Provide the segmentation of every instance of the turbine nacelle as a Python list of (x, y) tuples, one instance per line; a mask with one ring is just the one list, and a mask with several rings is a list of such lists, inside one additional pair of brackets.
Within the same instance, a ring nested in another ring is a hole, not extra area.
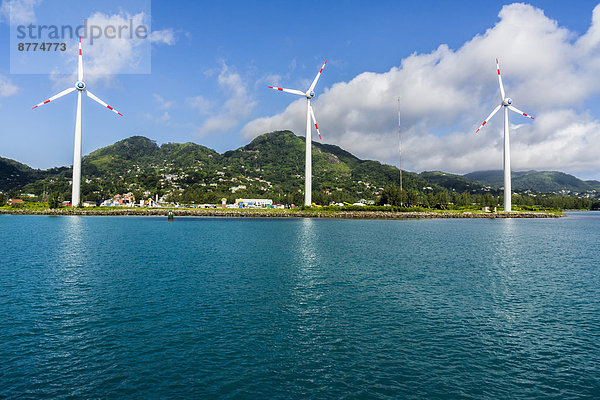
[(314, 98), (315, 96), (315, 92), (311, 90), (310, 90), (306, 92), (305, 96), (309, 99)]
[(76, 89), (81, 91), (85, 90), (86, 86), (84, 82), (80, 80), (81, 81), (76, 82), (75, 87)]
[(507, 98), (504, 98), (502, 103), (503, 103), (504, 106), (508, 106), (512, 105), (512, 99), (509, 97), (505, 97)]

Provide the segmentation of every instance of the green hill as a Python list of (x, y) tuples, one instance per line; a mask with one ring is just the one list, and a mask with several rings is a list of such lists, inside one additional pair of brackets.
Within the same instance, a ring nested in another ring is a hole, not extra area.
[[(543, 193), (559, 193), (564, 191), (575, 193), (581, 193), (600, 190), (600, 182), (594, 181), (584, 181), (579, 179), (572, 175), (555, 171), (539, 171), (532, 170), (528, 171), (512, 171), (512, 186), (513, 190), (524, 191), (528, 190)], [(481, 182), (488, 185), (498, 187), (503, 187), (504, 183), (503, 171), (499, 170), (493, 171), (480, 171), (474, 172), (464, 175), (466, 178)]]
[(486, 185), (476, 180), (470, 179), (464, 176), (447, 173), (440, 171), (426, 171), (419, 174), (419, 175), (432, 184), (436, 184), (449, 190), (450, 191), (455, 191), (461, 193), (466, 191), (472, 193), (484, 193), (489, 192), (495, 194), (498, 192), (498, 188), (494, 185)]
[[(172, 201), (187, 203), (215, 203), (225, 196), (231, 201), (236, 198), (268, 197), (279, 203), (302, 204), (304, 191), (305, 139), (287, 131), (277, 131), (258, 136), (247, 145), (221, 154), (209, 148), (193, 143), (168, 143), (160, 145), (144, 136), (134, 136), (97, 150), (82, 159), (82, 199), (99, 202), (118, 194), (133, 192), (137, 199), (160, 196)], [(378, 201), (385, 188), (399, 184), (399, 170), (395, 167), (371, 160), (362, 160), (337, 146), (313, 142), (313, 200), (320, 205), (335, 202), (354, 202), (361, 199)], [(419, 195), (429, 203), (444, 203), (444, 194), (462, 194), (466, 192), (473, 195), (498, 196), (503, 177), (501, 171), (476, 172), (463, 176), (437, 171), (423, 172), (419, 174), (403, 171), (403, 185), (408, 199)], [(21, 193), (58, 193), (62, 199), (70, 200), (72, 169), (64, 167), (40, 171), (15, 161), (0, 158), (0, 191), (17, 190)], [(556, 192), (563, 190), (578, 192), (600, 187), (597, 181), (585, 182), (564, 173), (527, 171), (513, 173), (513, 186), (518, 190), (532, 190), (538, 192)]]
[(46, 175), (44, 171), (33, 169), (26, 165), (10, 159), (0, 157), (0, 191), (6, 192), (16, 188), (21, 187), (29, 183), (31, 183), (43, 178)]
[[(271, 191), (280, 194), (295, 194), (295, 202), (300, 203), (304, 187), (305, 138), (298, 137), (289, 131), (276, 131), (259, 136), (242, 148), (224, 153), (223, 158), (225, 177), (233, 177), (237, 174), (250, 179), (237, 179), (251, 191), (261, 190), (265, 185), (272, 186)], [(323, 203), (330, 201), (355, 201), (361, 199), (376, 200), (383, 188), (399, 181), (399, 170), (395, 167), (370, 160), (361, 160), (350, 153), (336, 146), (313, 142), (313, 200)], [(406, 188), (421, 188), (428, 185), (418, 174), (406, 172), (404, 180)]]
[[(185, 202), (215, 202), (221, 198), (268, 196), (276, 201), (300, 204), (303, 198), (304, 186), (305, 140), (289, 131), (277, 131), (258, 136), (246, 146), (221, 154), (211, 149), (192, 143), (168, 143), (160, 146), (150, 139), (140, 136), (131, 137), (92, 152), (82, 159), (82, 199), (89, 201), (100, 201), (119, 193), (133, 192), (138, 199), (157, 195), (167, 195), (171, 200)], [(348, 152), (336, 146), (313, 142), (313, 198), (320, 203), (348, 201), (353, 202), (361, 199), (376, 200), (385, 186), (398, 182), (399, 172), (397, 168), (370, 160), (361, 160)], [(12, 187), (19, 187), (22, 191), (39, 194), (45, 189), (60, 192), (65, 200), (70, 198), (71, 169), (63, 168), (58, 170), (38, 171), (38, 175), (25, 179), (22, 172), (19, 177), (24, 178), (10, 181)], [(432, 185), (416, 173), (404, 172), (404, 187), (418, 190)]]

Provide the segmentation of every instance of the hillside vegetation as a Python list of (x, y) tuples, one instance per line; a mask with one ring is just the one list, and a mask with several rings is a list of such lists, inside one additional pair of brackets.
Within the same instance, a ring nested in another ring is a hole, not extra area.
[[(532, 170), (528, 171), (512, 171), (512, 189), (520, 191), (530, 191), (544, 193), (556, 193), (563, 192), (582, 193), (592, 191), (600, 191), (600, 182), (596, 181), (584, 181), (566, 173), (554, 171), (539, 171)], [(504, 183), (504, 178), (503, 171), (499, 170), (493, 171), (482, 171), (474, 172), (464, 175), (468, 179), (481, 182), (487, 185), (495, 187), (503, 187)]]
[[(223, 197), (230, 199), (242, 197), (271, 197), (276, 202), (302, 204), (304, 188), (304, 138), (295, 136), (291, 131), (278, 131), (259, 136), (246, 146), (221, 154), (213, 150), (194, 143), (167, 143), (160, 146), (150, 139), (140, 136), (131, 137), (95, 151), (84, 157), (82, 163), (82, 198), (87, 201), (100, 201), (120, 193), (133, 192), (137, 199), (165, 195), (169, 200), (190, 203), (210, 203), (218, 201)], [(399, 169), (370, 160), (361, 160), (339, 147), (313, 142), (313, 198), (317, 203), (342, 202), (353, 202), (361, 199), (376, 201), (386, 186), (398, 181)], [(4, 190), (18, 189), (22, 192), (37, 194), (57, 192), (66, 200), (70, 199), (70, 189), (71, 169), (62, 168), (45, 171), (32, 170), (21, 163), (19, 174), (11, 173), (12, 180), (4, 179)], [(417, 174), (404, 172), (404, 184), (407, 189), (419, 190), (431, 184)]]
[[(196, 143), (167, 143), (159, 146), (154, 141), (142, 136), (131, 137), (92, 152), (82, 159), (82, 197), (84, 201), (100, 202), (117, 194), (132, 192), (137, 200), (158, 196), (166, 200), (188, 204), (217, 203), (224, 197), (231, 203), (237, 198), (271, 198), (276, 203), (303, 204), (304, 180), (305, 139), (287, 131), (277, 131), (258, 136), (245, 146), (222, 154)], [(477, 204), (493, 207), (502, 203), (502, 171), (475, 172), (464, 176), (437, 171), (423, 172), (419, 174), (403, 171), (403, 193), (398, 189), (399, 170), (395, 167), (371, 160), (362, 160), (337, 146), (313, 142), (313, 200), (316, 204), (353, 203), (361, 200), (377, 204), (410, 205), (439, 208)], [(527, 206), (552, 203), (560, 208), (587, 208), (591, 202), (582, 205), (572, 200), (558, 200), (549, 195), (532, 196), (524, 191), (544, 193), (577, 193), (579, 197), (594, 197), (600, 184), (594, 181), (586, 182), (564, 173), (527, 171), (513, 173), (513, 186), (516, 190), (515, 204)], [(63, 167), (46, 170), (36, 170), (12, 160), (0, 158), (0, 190), (11, 198), (27, 193), (39, 196), (50, 194), (62, 200), (71, 200), (71, 168)]]

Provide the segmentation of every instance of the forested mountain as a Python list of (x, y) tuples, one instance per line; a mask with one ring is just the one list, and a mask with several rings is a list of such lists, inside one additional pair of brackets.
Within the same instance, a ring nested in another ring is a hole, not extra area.
[[(559, 193), (563, 192), (582, 193), (594, 191), (600, 191), (600, 182), (596, 181), (584, 181), (579, 179), (572, 175), (555, 171), (539, 171), (532, 170), (528, 171), (512, 171), (512, 186), (513, 190), (524, 191), (530, 191), (544, 193)], [(495, 187), (504, 187), (504, 178), (503, 171), (499, 170), (494, 171), (480, 171), (474, 172), (464, 175), (466, 178), (484, 183), (484, 184)]]
[[(272, 197), (275, 201), (300, 204), (303, 199), (305, 146), (303, 137), (298, 137), (289, 131), (276, 131), (259, 136), (246, 146), (221, 154), (211, 149), (192, 143), (167, 143), (160, 146), (150, 139), (140, 136), (131, 137), (95, 151), (84, 157), (82, 163), (82, 198), (87, 201), (100, 201), (119, 193), (132, 192), (139, 198), (153, 197), (157, 194), (174, 201), (203, 203), (219, 201), (223, 196), (232, 199), (240, 197)], [(399, 181), (399, 169), (370, 160), (361, 160), (337, 146), (313, 142), (313, 199), (319, 202), (340, 201), (376, 200), (385, 186)], [(60, 192), (62, 199), (70, 199), (70, 189), (71, 169), (63, 168), (45, 171), (27, 170), (27, 166), (20, 164), (22, 172), (10, 175), (12, 180), (3, 180), (5, 190), (18, 188), (22, 192), (38, 194), (45, 192)], [(431, 184), (415, 173), (404, 172), (404, 186), (408, 189), (421, 190)]]
[(499, 191), (499, 187), (494, 185), (488, 185), (476, 180), (470, 179), (465, 176), (447, 173), (440, 171), (426, 171), (419, 174), (419, 175), (432, 184), (436, 184), (449, 190), (459, 192), (461, 193), (465, 191), (472, 193), (486, 193), (488, 192), (496, 195)]
[(43, 172), (39, 170), (34, 170), (26, 165), (10, 159), (0, 157), (0, 191), (7, 191), (15, 187), (23, 186), (25, 184), (33, 182), (39, 179), (43, 178)]
[[(303, 203), (304, 184), (305, 140), (289, 131), (277, 131), (258, 136), (246, 146), (221, 154), (209, 148), (193, 143), (170, 143), (159, 145), (144, 136), (134, 136), (97, 150), (82, 159), (82, 200), (99, 202), (115, 195), (132, 192), (137, 199), (159, 196), (171, 201), (187, 203), (215, 203), (225, 196), (230, 201), (236, 198), (266, 197), (280, 203)], [(362, 199), (378, 201), (386, 188), (390, 189), (387, 194), (391, 196), (399, 183), (399, 170), (395, 167), (370, 160), (362, 160), (337, 146), (313, 142), (313, 199), (318, 205), (332, 202), (354, 202)], [(481, 196), (498, 196), (503, 182), (502, 171), (476, 172), (462, 176), (439, 171), (416, 173), (403, 171), (403, 186), (407, 199), (420, 195), (430, 203), (456, 200), (453, 195), (465, 193)], [(36, 170), (12, 160), (0, 158), (0, 191), (14, 195), (22, 193), (43, 194), (55, 193), (65, 200), (70, 200), (72, 168), (63, 167), (46, 170)], [(513, 187), (515, 191), (556, 192), (563, 190), (580, 193), (600, 188), (598, 182), (585, 182), (562, 172), (513, 172)]]

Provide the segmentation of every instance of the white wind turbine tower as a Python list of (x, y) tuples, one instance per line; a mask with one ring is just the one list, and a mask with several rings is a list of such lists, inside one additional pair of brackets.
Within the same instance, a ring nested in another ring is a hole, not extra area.
[(501, 102), (484, 121), (474, 133), (478, 133), (494, 115), (498, 112), (501, 107), (504, 109), (504, 211), (510, 212), (512, 209), (512, 201), (511, 197), (512, 193), (511, 186), (511, 176), (510, 153), (509, 127), (508, 116), (508, 111), (509, 109), (528, 118), (534, 119), (534, 117), (523, 112), (512, 105), (512, 99), (505, 96), (505, 93), (500, 72), (498, 59), (496, 59), (498, 77), (501, 95)]
[(306, 122), (306, 145), (305, 168), (305, 200), (304, 204), (308, 206), (312, 205), (312, 142), (311, 138), (312, 128), (310, 123), (311, 117), (320, 139), (321, 137), (313, 110), (310, 101), (315, 96), (314, 89), (327, 61), (326, 59), (323, 65), (313, 81), (309, 89), (305, 92), (298, 90), (281, 88), (277, 87), (269, 86), (269, 88), (306, 97), (307, 101)]
[(81, 169), (82, 135), (81, 122), (82, 118), (81, 103), (82, 93), (84, 93), (93, 100), (106, 107), (117, 114), (122, 116), (122, 114), (107, 104), (86, 89), (86, 85), (83, 80), (82, 50), (81, 41), (79, 37), (78, 73), (78, 80), (73, 87), (67, 89), (32, 107), (34, 109), (68, 94), (76, 90), (78, 91), (76, 120), (75, 127), (74, 155), (73, 166), (72, 193), (72, 206), (77, 207), (80, 203)]

